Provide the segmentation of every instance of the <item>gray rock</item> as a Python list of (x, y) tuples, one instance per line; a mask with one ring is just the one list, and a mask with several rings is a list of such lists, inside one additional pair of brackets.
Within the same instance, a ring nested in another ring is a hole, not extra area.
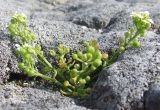
[(160, 63), (160, 50), (159, 52), (160, 46), (159, 48), (160, 42), (160, 36), (157, 35), (152, 32), (148, 32), (145, 40), (141, 41), (143, 46), (139, 49), (129, 49), (123, 54), (118, 58), (118, 61), (109, 67), (104, 69), (101, 73), (96, 84), (95, 84), (93, 92), (91, 96), (91, 99), (94, 103), (95, 107), (100, 108), (98, 109), (113, 110), (125, 110), (123, 109), (132, 110), (141, 110), (144, 108), (143, 101), (143, 94), (148, 88), (149, 83), (155, 80), (155, 77), (159, 76), (160, 66), (159, 61)]
[(87, 9), (85, 8), (92, 7), (94, 4), (95, 6), (95, 1), (93, 0), (68, 0), (68, 2), (64, 5), (59, 6), (54, 9), (60, 10), (68, 14), (69, 14), (69, 18), (70, 17), (70, 13), (74, 13), (74, 11), (76, 16), (76, 12), (82, 10)]
[(125, 10), (123, 10), (120, 12), (114, 15), (111, 19), (109, 25), (106, 26), (103, 30), (106, 34), (106, 32), (115, 31), (124, 30), (124, 31), (128, 30), (129, 27), (133, 26), (133, 23), (130, 16), (133, 11), (149, 11), (151, 17), (156, 25), (158, 24), (159, 27), (160, 23), (159, 17), (160, 19), (159, 12), (157, 11), (159, 8), (160, 4), (145, 3), (141, 3), (139, 4), (135, 4), (129, 8)]
[(5, 110), (42, 110), (90, 110), (86, 108), (85, 107), (77, 106), (72, 98), (67, 97), (63, 96), (57, 91), (46, 90), (42, 88), (33, 88), (23, 87), (19, 86), (12, 82), (5, 85), (0, 85), (0, 99), (1, 97), (0, 104), (0, 109)]
[(59, 4), (63, 4), (69, 0), (38, 0), (45, 3), (46, 3), (50, 5), (54, 5), (58, 3)]
[(51, 20), (60, 21), (68, 21), (66, 20), (70, 18), (67, 18), (65, 13), (61, 11), (56, 10), (54, 11), (49, 10), (47, 11), (40, 11), (32, 12), (31, 16), (30, 14), (30, 19), (39, 19), (39, 21), (44, 20), (53, 21)]
[(128, 4), (122, 3), (120, 4), (114, 1), (108, 1), (110, 2), (101, 3), (97, 3), (85, 9), (81, 10), (77, 11), (79, 12), (74, 12), (78, 15), (73, 14), (74, 16), (71, 20), (75, 23), (79, 25), (87, 26), (87, 27), (91, 28), (100, 29), (106, 27), (110, 22), (111, 18), (119, 12), (120, 12), (125, 9), (128, 8)]
[(124, 1), (122, 2), (135, 3), (158, 3), (160, 1), (156, 0), (151, 0), (153, 1), (149, 0), (133, 0), (135, 1), (131, 0), (115, 0), (120, 2)]
[[(90, 40), (92, 38), (97, 38), (103, 51), (109, 51), (113, 47), (117, 48), (117, 38), (123, 36), (123, 33), (132, 25), (132, 21), (129, 16), (132, 11), (138, 10), (149, 11), (155, 23), (158, 24), (160, 16), (159, 15), (159, 3), (155, 4), (154, 1), (141, 1), (141, 3), (135, 2), (135, 3), (129, 0), (79, 0), (33, 0), (29, 1), (17, 0), (0, 0), (0, 50), (0, 81), (1, 83), (7, 80), (10, 74), (18, 74), (20, 73), (17, 68), (17, 63), (15, 55), (13, 53), (14, 42), (10, 43), (9, 35), (7, 28), (10, 18), (16, 11), (26, 13), (29, 19), (28, 23), (30, 29), (36, 33), (38, 37), (38, 42), (47, 50), (51, 48), (55, 48), (56, 43), (61, 42), (66, 46), (70, 47), (73, 49), (82, 49), (81, 42), (82, 41)], [(147, 110), (153, 106), (151, 102), (157, 93), (152, 96), (150, 93), (154, 93), (151, 91), (159, 91), (159, 89), (151, 89), (147, 97), (143, 96), (144, 91), (148, 90), (150, 82), (155, 82), (155, 77), (158, 77), (160, 72), (160, 47), (160, 36), (152, 32), (149, 32), (147, 38), (143, 40), (141, 38), (142, 48), (138, 49), (129, 48), (126, 52), (119, 57), (117, 62), (102, 71), (93, 89), (93, 92), (90, 98), (92, 100), (87, 100), (86, 105), (89, 104), (92, 109), (119, 110), (132, 110), (143, 109), (145, 105)], [(6, 84), (0, 85), (0, 108), (5, 110), (20, 109), (24, 110), (27, 109), (39, 110), (43, 109), (68, 110), (74, 110), (76, 109), (85, 110), (88, 108), (77, 105), (76, 99), (69, 98), (64, 96), (61, 96), (59, 92), (46, 88), (38, 87), (38, 84), (35, 88), (29, 87), (22, 87), (13, 82), (11, 82)]]
[[(144, 97), (145, 110), (159, 110), (160, 108), (160, 103), (159, 105), (160, 99), (160, 83), (158, 82), (152, 84), (151, 85), (148, 91), (145, 92)], [(159, 81), (159, 78), (158, 79)]]
[(4, 38), (6, 37), (1, 31), (0, 36), (0, 83), (7, 81), (5, 80), (8, 79), (8, 74), (9, 70), (10, 70), (8, 66), (10, 57), (11, 57), (11, 51), (9, 46), (8, 46), (10, 42), (8, 42), (10, 41)]
[(52, 21), (52, 22), (47, 20), (39, 19), (32, 19), (31, 22), (30, 27), (34, 27), (32, 29), (36, 32), (39, 38), (39, 40), (43, 47), (51, 48), (55, 48), (55, 45), (59, 42), (60, 42), (64, 45), (70, 47), (72, 49), (82, 49), (82, 42), (80, 41), (88, 41), (92, 39), (93, 38), (97, 38), (101, 35), (100, 34), (97, 30), (93, 30), (88, 28), (84, 26), (80, 26), (76, 25), (73, 23), (65, 21)]

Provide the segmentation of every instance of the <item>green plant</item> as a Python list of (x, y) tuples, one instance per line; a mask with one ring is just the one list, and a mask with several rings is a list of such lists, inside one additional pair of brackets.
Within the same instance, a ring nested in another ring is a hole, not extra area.
[[(61, 88), (60, 92), (65, 95), (75, 96), (79, 96), (81, 97), (86, 96), (90, 93), (91, 89), (89, 86), (89, 83), (92, 82), (91, 72), (94, 72), (97, 68), (101, 67), (105, 67), (111, 65), (121, 53), (125, 51), (128, 47), (132, 46), (138, 48), (140, 47), (140, 43), (139, 43), (137, 38), (143, 36), (144, 36), (145, 33), (151, 26), (152, 21), (149, 17), (149, 13), (147, 12), (140, 12), (136, 13), (132, 13), (131, 17), (133, 18), (133, 21), (135, 25), (134, 27), (130, 28), (129, 32), (125, 32), (125, 38), (120, 38), (119, 41), (119, 46), (118, 50), (114, 50), (113, 55), (109, 58), (108, 54), (104, 53), (102, 54), (99, 48), (99, 45), (95, 39), (94, 39), (90, 42), (85, 42), (83, 43), (84, 47), (84, 50), (73, 53), (67, 60), (67, 56), (70, 52), (70, 49), (68, 47), (64, 47), (60, 42), (57, 47), (57, 51), (53, 50), (50, 50), (50, 54), (55, 60), (54, 65), (53, 65), (45, 58), (43, 50), (42, 50), (40, 45), (36, 44), (35, 41), (37, 37), (34, 33), (30, 32), (26, 24), (27, 18), (28, 17), (23, 14), (15, 14), (11, 19), (11, 21), (9, 27), (10, 34), (20, 43), (16, 45), (17, 47), (16, 52), (19, 56), (18, 60), (19, 64), (18, 67), (26, 74), (31, 77), (40, 77), (43, 79), (47, 80), (56, 84), (60, 86)], [(43, 68), (39, 71), (38, 67), (39, 64), (43, 65)], [(48, 73), (46, 74), (42, 74), (43, 72)]]
[(147, 11), (143, 12), (132, 12), (131, 17), (132, 17), (134, 26), (132, 27), (130, 27), (129, 31), (124, 34), (125, 37), (120, 37), (118, 43), (119, 41), (119, 47), (117, 51), (114, 50), (116, 49), (112, 49), (112, 56), (109, 60), (105, 61), (104, 66), (108, 66), (112, 64), (122, 52), (123, 52), (129, 47), (139, 48), (141, 47), (141, 43), (138, 40), (139, 37), (144, 37), (147, 30), (149, 30), (151, 28), (151, 24), (153, 23), (152, 19), (150, 19), (149, 12)]

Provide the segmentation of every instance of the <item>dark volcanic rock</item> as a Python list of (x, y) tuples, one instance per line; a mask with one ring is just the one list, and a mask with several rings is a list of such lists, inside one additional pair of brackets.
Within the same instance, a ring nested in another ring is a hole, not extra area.
[(123, 10), (128, 8), (128, 5), (124, 3), (120, 4), (116, 2), (109, 2), (103, 3), (104, 2), (100, 3), (97, 3), (97, 5), (93, 5), (83, 10), (78, 10), (80, 11), (76, 12), (77, 16), (76, 14), (72, 19), (73, 22), (79, 25), (88, 26), (86, 27), (92, 28), (99, 29), (103, 28), (109, 24), (112, 17), (118, 13), (119, 12)]
[(149, 83), (153, 81), (155, 77), (159, 76), (160, 74), (160, 50), (160, 36), (157, 35), (152, 32), (149, 32), (146, 39), (142, 41), (142, 47), (139, 49), (129, 49), (123, 54), (119, 57), (118, 61), (109, 67), (104, 69), (101, 73), (96, 84), (95, 85), (94, 90), (91, 97), (92, 99), (95, 103), (94, 105), (98, 108), (108, 110), (139, 110), (137, 109), (143, 110), (144, 105), (143, 104), (143, 94), (148, 88)]
[(5, 33), (4, 35), (2, 31), (0, 34), (0, 83), (4, 82), (4, 80), (5, 82), (7, 78), (8, 80), (8, 73), (9, 69), (8, 64), (9, 64), (9, 60), (11, 57), (11, 53), (9, 45), (9, 42), (10, 44), (9, 40), (6, 39), (5, 36), (6, 38)]
[[(117, 48), (117, 39), (122, 36), (125, 31), (132, 25), (132, 21), (129, 15), (133, 11), (149, 11), (154, 22), (159, 25), (160, 12), (159, 11), (160, 3), (155, 0), (151, 1), (147, 0), (136, 1), (130, 0), (32, 0), (28, 1), (20, 0), (0, 0), (0, 83), (4, 84), (0, 86), (0, 109), (6, 110), (19, 109), (26, 110), (24, 109), (43, 110), (58, 110), (86, 110), (88, 107), (82, 107), (74, 103), (77, 101), (67, 97), (61, 96), (59, 92), (46, 89), (37, 86), (33, 88), (31, 87), (21, 87), (12, 82), (5, 84), (3, 82), (9, 78), (9, 75), (14, 76), (23, 74), (18, 71), (16, 57), (13, 53), (14, 42), (12, 43), (7, 29), (10, 18), (15, 12), (24, 12), (29, 18), (28, 25), (31, 30), (37, 34), (38, 38), (38, 43), (42, 44), (45, 50), (52, 48), (55, 48), (56, 43), (61, 42), (66, 46), (70, 47), (73, 49), (81, 49), (81, 41), (89, 40), (92, 38), (96, 38), (100, 44), (103, 51), (108, 51), (113, 47)], [(147, 37), (141, 40), (142, 44), (142, 48), (138, 49), (129, 48), (126, 52), (119, 56), (118, 61), (109, 67), (102, 70), (98, 79), (93, 89), (90, 99), (83, 105), (89, 105), (93, 109), (118, 110), (141, 110), (145, 107), (146, 110), (151, 110), (155, 107), (158, 109), (157, 101), (159, 101), (159, 91), (159, 86), (154, 86), (149, 89), (149, 85), (153, 82), (155, 82), (155, 77), (159, 77), (160, 73), (160, 36), (151, 31), (147, 33)], [(13, 76), (10, 80), (10, 81), (14, 80)], [(148, 89), (148, 92), (144, 94)]]
[(35, 88), (21, 87), (12, 82), (5, 85), (0, 85), (0, 99), (1, 97), (0, 104), (0, 109), (5, 110), (89, 110), (87, 108), (75, 105), (75, 104), (74, 100), (68, 97), (63, 96), (57, 91), (53, 91), (45, 90), (42, 88)]
[(69, 0), (38, 0), (45, 3), (46, 3), (50, 5), (54, 5), (58, 3), (58, 4), (62, 4), (68, 1)]
[(97, 30), (93, 30), (88, 28), (84, 26), (80, 26), (73, 24), (75, 23), (60, 21), (52, 21), (52, 22), (45, 20), (41, 20), (33, 19), (30, 26), (33, 27), (34, 33), (35, 31), (38, 35), (40, 43), (45, 47), (54, 48), (57, 43), (60, 42), (66, 46), (67, 46), (73, 49), (80, 49), (82, 42), (80, 42), (86, 40), (88, 41), (93, 38), (97, 38), (101, 35), (100, 34)]
[(112, 17), (110, 21), (109, 25), (108, 25), (102, 30), (105, 32), (115, 31), (124, 30), (124, 31), (126, 30), (133, 25), (130, 15), (133, 11), (149, 11), (150, 13), (150, 15), (153, 20), (158, 27), (160, 26), (160, 13), (156, 10), (159, 10), (159, 4), (155, 4), (149, 3), (151, 4), (146, 3), (142, 3), (140, 4), (136, 4), (133, 6), (132, 6), (126, 10), (124, 10), (120, 12), (119, 12)]
[(155, 83), (150, 86), (149, 90), (145, 92), (144, 97), (145, 110), (159, 110), (160, 108), (160, 83), (158, 82), (159, 83)]

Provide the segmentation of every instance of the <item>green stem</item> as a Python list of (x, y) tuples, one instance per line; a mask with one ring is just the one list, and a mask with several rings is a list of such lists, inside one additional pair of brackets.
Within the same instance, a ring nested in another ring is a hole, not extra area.
[(51, 76), (55, 79), (57, 75), (57, 71), (54, 67), (53, 70), (53, 76)]
[(46, 64), (44, 62), (37, 58), (37, 59), (42, 65), (46, 66)]
[(52, 78), (46, 75), (44, 75), (40, 73), (37, 74), (39, 75), (36, 75), (44, 79), (52, 82), (57, 84), (62, 87), (63, 87), (63, 84), (59, 82), (59, 81), (54, 78)]
[(91, 71), (90, 68), (86, 68), (85, 70), (81, 70), (79, 75), (77, 79), (77, 81), (80, 81), (78, 80), (84, 76), (87, 76), (90, 72)]
[[(117, 58), (122, 52), (118, 49), (114, 54), (110, 60), (106, 63), (106, 66), (108, 66), (115, 62), (115, 61)], [(126, 43), (125, 43), (123, 47), (126, 49), (131, 42), (136, 38), (137, 38), (137, 37), (139, 34), (139, 30), (137, 30), (134, 36)]]
[(127, 42), (129, 43), (125, 43), (124, 47), (127, 48), (130, 43), (139, 35), (139, 30), (137, 30), (137, 31), (133, 37)]
[(114, 54), (110, 60), (108, 60), (108, 63), (107, 61), (106, 66), (108, 66), (112, 64), (113, 62), (114, 64), (114, 62), (120, 54), (121, 53), (120, 50), (117, 50)]
[(36, 52), (45, 63), (51, 68), (52, 68), (52, 66), (42, 54), (41, 56), (41, 52), (40, 54), (37, 50), (35, 50)]

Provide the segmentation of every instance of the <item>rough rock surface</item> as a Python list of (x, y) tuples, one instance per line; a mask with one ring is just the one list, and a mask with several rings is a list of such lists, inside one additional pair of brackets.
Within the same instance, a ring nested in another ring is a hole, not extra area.
[[(160, 37), (159, 33), (160, 17), (160, 3), (156, 0), (140, 0), (142, 1), (134, 0), (31, 0), (27, 1), (21, 0), (0, 0), (0, 84), (0, 109), (7, 110), (21, 109), (22, 110), (28, 109), (39, 110), (50, 110), (54, 109), (63, 110), (85, 110), (89, 108), (94, 109), (117, 110), (136, 110), (141, 109), (151, 110), (152, 106), (157, 102), (153, 101), (156, 94), (159, 89), (149, 89), (149, 85), (158, 79), (154, 79), (160, 75)], [(37, 86), (33, 87), (22, 87), (13, 82), (6, 82), (11, 75), (10, 81), (14, 80), (13, 76), (17, 77), (16, 74), (21, 75), (17, 68), (17, 61), (12, 49), (13, 45), (11, 42), (7, 28), (10, 18), (15, 12), (23, 12), (28, 16), (29, 20), (28, 22), (29, 28), (37, 34), (39, 38), (39, 42), (47, 49), (54, 47), (57, 42), (61, 42), (65, 45), (70, 47), (73, 49), (81, 49), (80, 42), (85, 40), (89, 40), (92, 38), (97, 38), (100, 44), (102, 50), (109, 50), (113, 47), (117, 48), (117, 38), (124, 35), (122, 34), (132, 25), (132, 21), (129, 16), (131, 12), (136, 10), (149, 11), (156, 25), (147, 35), (146, 39), (142, 40), (142, 49), (134, 49), (130, 48), (123, 54), (119, 57), (117, 62), (102, 71), (93, 89), (93, 92), (85, 104), (80, 102), (83, 106), (80, 106), (76, 99), (69, 98), (64, 96), (61, 96), (59, 92)], [(145, 91), (149, 91), (146, 96)], [(153, 32), (157, 30), (157, 34)]]
[(3, 79), (7, 79), (8, 78), (8, 74), (9, 68), (8, 69), (9, 60), (11, 57), (11, 51), (9, 45), (8, 47), (9, 41), (10, 40), (6, 40), (5, 37), (6, 37), (3, 33), (2, 31), (0, 35), (1, 36), (0, 39), (0, 83), (4, 82), (6, 80), (1, 80)]
[(62, 96), (58, 91), (49, 90), (45, 90), (42, 88), (34, 88), (22, 87), (17, 85), (13, 83), (9, 83), (5, 85), (0, 85), (0, 99), (1, 97), (0, 104), (0, 108), (3, 110), (51, 110), (49, 109), (56, 110), (89, 110), (84, 107), (78, 106), (75, 103), (73, 99), (66, 97)]
[(152, 32), (148, 32), (147, 35), (146, 39), (142, 41), (143, 43), (142, 47), (140, 49), (136, 49), (136, 50), (131, 48), (126, 51), (125, 53), (120, 56), (117, 62), (112, 65), (108, 68), (106, 68), (102, 71), (98, 80), (96, 84), (95, 85), (94, 90), (91, 97), (93, 102), (94, 99), (95, 101), (95, 106), (102, 109), (113, 110), (131, 110), (139, 110), (137, 109), (143, 110), (144, 105), (143, 104), (143, 97), (144, 91), (148, 90), (148, 87), (151, 82), (154, 82), (156, 77), (160, 75), (160, 50), (160, 36)]
[[(155, 82), (150, 85), (150, 86), (149, 90), (145, 92), (144, 97), (145, 95), (144, 102), (145, 106), (145, 110), (159, 110), (160, 108), (159, 101), (160, 103), (160, 96), (159, 98), (160, 94), (160, 85), (159, 81)], [(159, 80), (159, 78), (157, 79)]]
[(72, 18), (72, 22), (73, 22), (79, 25), (83, 25), (88, 27), (90, 28), (94, 28), (99, 29), (103, 28), (108, 25), (112, 17), (126, 8), (128, 8), (128, 4), (123, 3), (119, 4), (121, 3), (114, 3), (114, 4), (111, 2), (105, 2), (107, 3), (102, 3), (96, 6), (95, 5), (85, 8), (87, 9), (79, 10), (80, 11), (76, 12), (76, 15)]

